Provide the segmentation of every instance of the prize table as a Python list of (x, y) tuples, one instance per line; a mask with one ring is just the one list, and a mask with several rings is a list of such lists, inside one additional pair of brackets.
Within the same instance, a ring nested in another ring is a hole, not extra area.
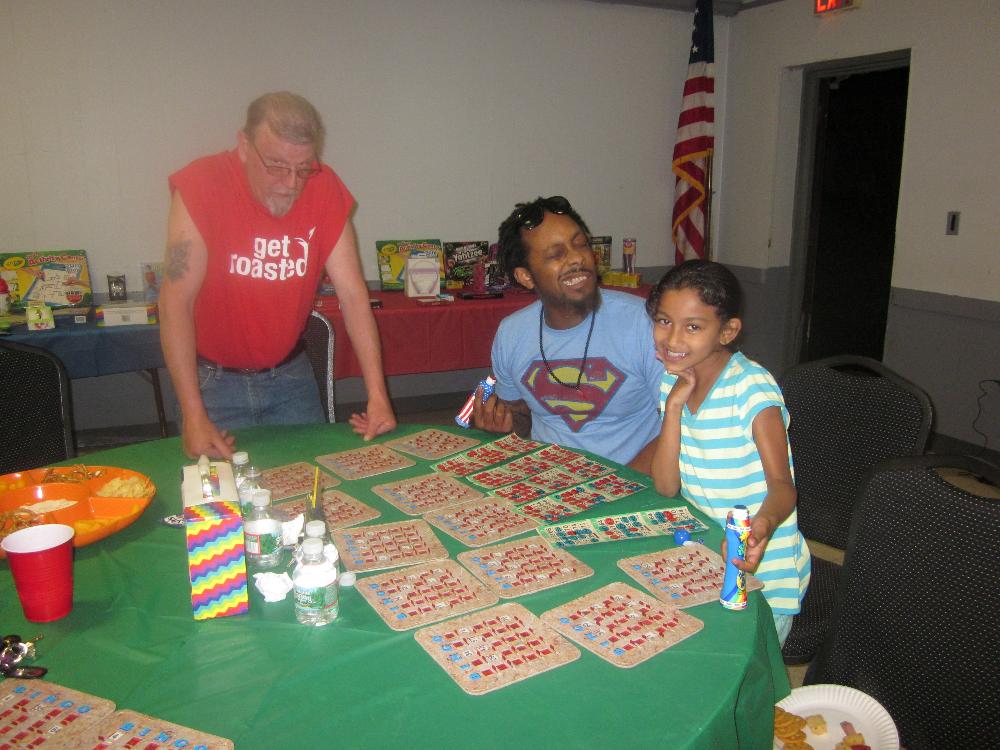
[(167, 436), (166, 420), (158, 369), (165, 366), (159, 338), (159, 326), (155, 324), (112, 326), (98, 326), (95, 322), (73, 323), (71, 316), (59, 316), (54, 329), (39, 331), (28, 331), (24, 325), (14, 326), (4, 339), (34, 346), (47, 350), (60, 359), (70, 379), (94, 377), (131, 372), (145, 372), (152, 384), (161, 437)]
[[(401, 291), (370, 291), (370, 298), (379, 300), (382, 306), (374, 310), (381, 340), (384, 372), (388, 376), (450, 371), (490, 367), (493, 338), (502, 319), (536, 300), (535, 293), (516, 289), (503, 292), (504, 297), (466, 300), (456, 297), (455, 301), (427, 303), (408, 297)], [(336, 334), (335, 375), (337, 379), (361, 376), (361, 370), (347, 334), (337, 296), (321, 296), (316, 299), (315, 308), (332, 321)], [(650, 289), (648, 284), (635, 289), (615, 288), (645, 297)]]
[[(87, 464), (125, 467), (148, 475), (158, 488), (152, 504), (130, 528), (75, 552), (75, 608), (66, 618), (46, 625), (25, 622), (9, 573), (0, 573), (0, 618), (7, 632), (43, 636), (35, 663), (49, 668), (48, 681), (114, 701), (120, 709), (129, 709), (232, 739), (240, 750), (280, 747), (536, 748), (567, 747), (757, 748), (772, 746), (773, 704), (789, 693), (789, 687), (769, 610), (759, 592), (751, 592), (749, 609), (734, 613), (712, 602), (684, 610), (704, 622), (703, 630), (631, 669), (618, 668), (584, 649), (577, 660), (483, 695), (466, 695), (408, 632), (391, 631), (354, 587), (342, 589), (339, 619), (320, 629), (297, 624), (291, 596), (269, 605), (251, 585), (249, 614), (204, 621), (192, 619), (184, 530), (162, 524), (163, 516), (179, 512), (181, 467), (188, 462), (176, 437), (89, 454)], [(258, 428), (237, 432), (238, 443), (259, 467), (275, 467), (363, 445), (346, 424)], [(570, 552), (595, 571), (593, 576), (512, 600), (538, 615), (613, 582), (632, 582), (617, 566), (618, 559), (674, 547), (673, 537), (656, 537), (573, 548)], [(417, 465), (356, 481), (342, 481), (336, 488), (381, 511), (374, 524), (411, 519), (370, 490), (374, 485), (429, 474), (433, 461), (414, 459)], [(676, 506), (684, 501), (660, 496), (650, 487), (605, 508), (612, 513)], [(453, 560), (468, 548), (437, 529), (433, 530)], [(700, 536), (710, 548), (718, 549), (723, 531), (714, 525)], [(425, 429), (411, 424), (377, 442)], [(485, 441), (496, 436), (473, 431), (467, 434)], [(617, 467), (626, 477), (642, 480), (634, 471)]]

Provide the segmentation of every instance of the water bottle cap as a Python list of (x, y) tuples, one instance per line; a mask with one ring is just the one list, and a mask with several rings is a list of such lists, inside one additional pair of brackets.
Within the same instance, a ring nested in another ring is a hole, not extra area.
[(315, 538), (306, 538), (302, 544), (302, 553), (306, 556), (323, 556), (323, 543), (321, 539)]
[(326, 529), (326, 525), (324, 521), (320, 520), (311, 520), (305, 524), (305, 537), (318, 538), (324, 536)]
[(340, 575), (339, 580), (339, 585), (349, 587), (354, 586), (356, 582), (356, 576), (355, 572), (351, 571), (345, 571)]
[(233, 454), (232, 459), (232, 463), (235, 465), (246, 465), (249, 461), (249, 454), (245, 451), (238, 451)]
[(251, 502), (254, 507), (267, 507), (271, 502), (271, 491), (266, 489), (255, 489), (253, 493)]

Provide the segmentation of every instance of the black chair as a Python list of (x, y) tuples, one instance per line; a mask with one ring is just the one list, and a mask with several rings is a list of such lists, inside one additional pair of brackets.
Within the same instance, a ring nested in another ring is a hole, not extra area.
[(329, 423), (336, 422), (335, 407), (335, 382), (334, 373), (335, 333), (332, 323), (318, 311), (311, 310), (303, 336), (306, 352), (318, 384), (322, 403)]
[[(790, 369), (781, 380), (781, 389), (791, 417), (789, 431), (798, 497), (798, 525), (805, 538), (844, 550), (857, 492), (865, 472), (879, 462), (889, 458), (923, 454), (932, 423), (932, 408), (926, 393), (873, 359), (847, 355), (805, 363)], [(832, 613), (839, 565), (813, 555), (810, 587), (782, 650), (785, 664), (801, 664), (811, 660), (822, 640)]]
[(1000, 486), (1000, 468), (973, 457), (931, 456), (886, 461), (871, 472), (862, 487), (853, 519), (830, 632), (804, 678), (805, 684), (828, 683), (848, 685), (871, 695), (887, 709), (899, 729), (902, 743), (908, 750), (928, 748), (1000, 748), (1000, 635), (998, 629), (996, 590), (1000, 577), (1000, 555), (996, 549), (1000, 533), (1000, 498), (981, 496), (947, 481), (937, 470), (949, 468), (967, 472), (994, 486)]
[(76, 456), (73, 431), (70, 385), (63, 364), (56, 356), (41, 348), (0, 339), (0, 388), (7, 401), (0, 424), (0, 474), (34, 468)]

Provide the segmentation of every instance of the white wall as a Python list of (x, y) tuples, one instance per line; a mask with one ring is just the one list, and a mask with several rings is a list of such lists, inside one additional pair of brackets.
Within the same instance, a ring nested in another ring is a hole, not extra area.
[[(787, 109), (787, 92), (795, 90), (794, 69), (805, 64), (909, 48), (912, 54), (892, 285), (896, 287), (1000, 302), (1000, 255), (997, 243), (997, 197), (1000, 193), (1000, 129), (997, 124), (1000, 83), (1000, 3), (996, 0), (949, 0), (945, 2), (914, 2), (910, 0), (865, 0), (859, 8), (823, 18), (814, 18), (809, 1), (786, 0), (740, 13), (733, 21), (730, 37), (727, 114), (725, 136), (727, 156), (719, 184), (727, 197), (720, 219), (720, 260), (764, 269), (789, 263), (791, 184), (795, 172), (786, 168), (795, 151), (794, 133), (780, 132), (779, 112)], [(948, 210), (962, 211), (960, 235), (945, 237), (945, 217)]]
[[(356, 220), (367, 278), (377, 278), (373, 247), (376, 239), (435, 236), (444, 240), (495, 239), (496, 227), (517, 201), (560, 192), (570, 198), (597, 234), (613, 234), (617, 254), (623, 235), (638, 237), (640, 266), (668, 264), (669, 218), (673, 182), (669, 165), (690, 36), (691, 16), (686, 13), (567, 0), (302, 0), (287, 2), (217, 2), (202, 0), (3, 0), (0, 11), (0, 250), (67, 247), (88, 249), (96, 291), (104, 291), (103, 274), (118, 267), (126, 271), (131, 290), (140, 286), (136, 262), (161, 258), (168, 198), (166, 175), (200, 155), (232, 147), (249, 101), (260, 92), (287, 88), (307, 95), (322, 113), (329, 134), (326, 157), (358, 198)], [(717, 75), (723, 80), (730, 20), (716, 18)]]

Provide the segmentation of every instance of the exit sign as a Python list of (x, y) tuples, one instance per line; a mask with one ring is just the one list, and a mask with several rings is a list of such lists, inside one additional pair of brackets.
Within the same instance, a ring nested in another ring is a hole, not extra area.
[(860, 0), (814, 0), (814, 13), (820, 15), (841, 10), (858, 7), (860, 4)]

